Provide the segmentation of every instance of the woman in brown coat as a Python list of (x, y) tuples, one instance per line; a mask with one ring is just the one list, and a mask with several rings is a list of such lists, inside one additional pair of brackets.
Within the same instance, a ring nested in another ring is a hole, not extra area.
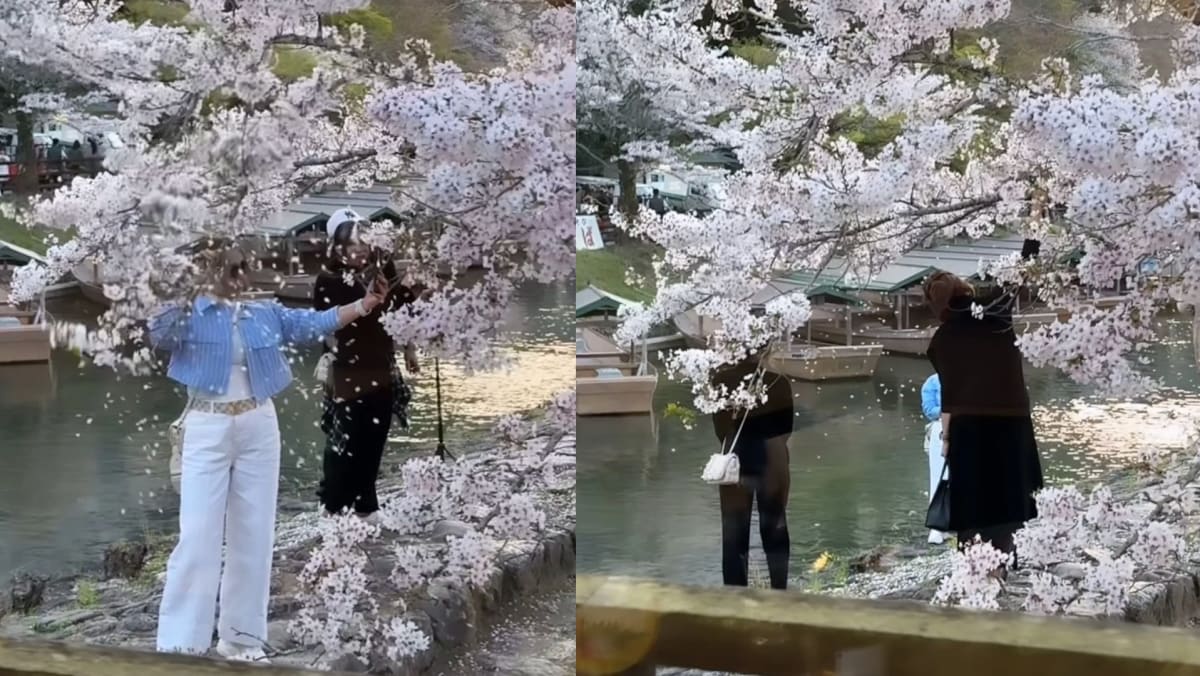
[(949, 469), (950, 489), (950, 530), (957, 531), (961, 548), (977, 537), (1016, 559), (1013, 533), (1037, 514), (1033, 496), (1044, 484), (1031, 416), (1029, 399), (1023, 375), (1022, 356), (1015, 343), (1012, 319), (1012, 295), (1002, 290), (978, 294), (969, 284), (947, 272), (933, 274), (924, 285), (924, 296), (941, 322), (929, 345), (928, 356), (941, 381), (943, 452)]

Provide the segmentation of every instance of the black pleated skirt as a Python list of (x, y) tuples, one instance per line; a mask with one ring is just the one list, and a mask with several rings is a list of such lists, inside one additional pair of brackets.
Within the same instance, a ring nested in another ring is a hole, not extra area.
[(950, 448), (947, 457), (951, 492), (950, 527), (951, 531), (969, 531), (1029, 521), (1037, 516), (1033, 494), (1043, 487), (1043, 476), (1031, 418), (969, 415), (952, 415), (949, 434)]

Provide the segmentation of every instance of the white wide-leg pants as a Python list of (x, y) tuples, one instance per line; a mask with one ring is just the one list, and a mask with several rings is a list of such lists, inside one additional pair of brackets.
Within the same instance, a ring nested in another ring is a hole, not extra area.
[(943, 426), (940, 419), (927, 424), (925, 435), (925, 449), (928, 457), (929, 479), (929, 499), (931, 502), (940, 481), (945, 460), (942, 455), (943, 442), (941, 438)]
[[(168, 561), (157, 635), (158, 651), (204, 653), (211, 647), (218, 595), (220, 604), (218, 628), (220, 639), (243, 645), (261, 646), (267, 636), (267, 620), (280, 464), (280, 433), (274, 404), (270, 402), (238, 416), (192, 411), (185, 417), (183, 437), (179, 541)], [(222, 544), (227, 548), (222, 572)]]

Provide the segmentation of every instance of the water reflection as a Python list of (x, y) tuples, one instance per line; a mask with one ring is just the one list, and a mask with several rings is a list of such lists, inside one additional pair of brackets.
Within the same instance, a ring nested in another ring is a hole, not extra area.
[[(50, 365), (0, 366), (0, 457), (6, 470), (0, 474), (0, 580), (15, 568), (47, 565), (65, 569), (96, 563), (106, 544), (147, 530), (172, 529), (177, 498), (170, 490), (167, 473), (168, 446), (163, 435), (168, 422), (178, 415), (184, 400), (181, 390), (161, 376), (146, 378), (119, 377), (108, 369), (94, 367), (63, 351), (55, 351)], [(530, 287), (523, 289), (504, 319), (502, 344), (513, 365), (508, 373), (465, 376), (455, 364), (441, 365), (447, 442), (452, 451), (488, 439), (491, 424), (498, 415), (531, 409), (573, 382), (573, 315), (568, 310), (572, 296), (568, 288)], [(312, 375), (318, 353), (308, 349), (296, 355), (292, 366), (297, 381), (276, 399), (283, 441), (283, 492), (309, 499), (319, 475), (323, 437), (317, 427), (320, 399)], [(437, 442), (433, 371), (431, 362), (416, 382), (411, 431), (395, 435), (384, 462), (400, 462), (410, 453), (432, 453)], [(79, 300), (57, 301), (51, 309), (58, 319), (84, 321), (96, 316), (97, 308)]]
[[(925, 537), (921, 524), (927, 499), (927, 463), (923, 448), (924, 423), (920, 407), (920, 386), (932, 371), (926, 360), (885, 356), (875, 377), (868, 381), (793, 384), (797, 414), (791, 444), (792, 483), (789, 515), (795, 574), (823, 551), (852, 552), (884, 542), (921, 543)], [(580, 419), (579, 564), (584, 572), (645, 575), (703, 584), (720, 584), (719, 519), (716, 491), (699, 480), (700, 470), (718, 445), (708, 418), (700, 418), (692, 431), (684, 429), (676, 419), (660, 423), (657, 437), (632, 433), (628, 419)], [(1191, 348), (1190, 319), (1168, 318), (1159, 329), (1164, 340), (1152, 347), (1150, 369), (1164, 387), (1142, 400), (1104, 400), (1055, 372), (1027, 367), (1027, 383), (1035, 405), (1034, 418), (1047, 478), (1054, 483), (1093, 478), (1130, 463), (1144, 447), (1182, 448), (1200, 418), (1200, 383)], [(655, 397), (658, 412), (671, 402), (690, 403), (688, 388), (663, 379)], [(752, 557), (758, 546), (757, 526), (753, 527)]]
[(48, 363), (32, 363), (28, 364), (12, 364), (0, 366), (0, 407), (30, 406), (36, 408), (47, 404), (52, 401), (55, 395), (55, 384), (52, 365)]

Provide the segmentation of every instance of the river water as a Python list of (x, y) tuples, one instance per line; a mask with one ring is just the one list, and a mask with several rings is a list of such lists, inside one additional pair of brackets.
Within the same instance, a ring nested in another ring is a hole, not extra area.
[[(69, 352), (56, 351), (50, 364), (0, 366), (0, 581), (19, 568), (60, 573), (99, 563), (106, 544), (152, 531), (173, 530), (178, 497), (170, 489), (167, 467), (169, 448), (163, 432), (183, 407), (183, 392), (163, 377), (121, 377), (109, 369), (83, 364)], [(451, 450), (485, 441), (496, 417), (537, 407), (558, 391), (574, 384), (572, 294), (568, 286), (523, 288), (503, 321), (501, 341), (513, 361), (512, 371), (466, 376), (453, 364), (441, 365), (447, 443)], [(295, 499), (311, 500), (319, 475), (323, 437), (316, 425), (321, 404), (312, 374), (318, 352), (315, 348), (301, 354), (292, 368), (297, 381), (276, 399), (283, 440), (283, 492)], [(395, 428), (385, 463), (401, 461), (411, 453), (431, 453), (436, 447), (433, 365), (430, 361), (416, 380), (412, 427), (407, 433)], [(99, 310), (80, 298), (55, 301), (49, 309), (59, 319), (86, 320)]]
[[(792, 480), (788, 515), (793, 554), (792, 575), (805, 568), (823, 551), (848, 555), (882, 543), (923, 544), (929, 472), (923, 448), (924, 422), (920, 407), (920, 386), (932, 371), (925, 359), (887, 356), (871, 381), (793, 384), (797, 414), (790, 443)], [(716, 489), (699, 481), (700, 469), (717, 447), (710, 419), (701, 417), (689, 431), (676, 418), (654, 421), (645, 416), (624, 418), (589, 417), (579, 419), (578, 566), (582, 573), (624, 574), (701, 584), (720, 584), (720, 523)], [(1094, 478), (1135, 458), (1139, 448), (1154, 445), (1180, 447), (1200, 412), (1200, 381), (1192, 353), (1190, 319), (1167, 318), (1160, 327), (1161, 342), (1152, 347), (1149, 368), (1164, 387), (1139, 401), (1101, 399), (1055, 371), (1025, 368), (1044, 469), (1050, 483)], [(656, 394), (656, 410), (661, 413), (670, 401), (690, 405), (689, 389), (662, 378)], [(752, 532), (752, 556), (762, 561), (756, 525)]]

